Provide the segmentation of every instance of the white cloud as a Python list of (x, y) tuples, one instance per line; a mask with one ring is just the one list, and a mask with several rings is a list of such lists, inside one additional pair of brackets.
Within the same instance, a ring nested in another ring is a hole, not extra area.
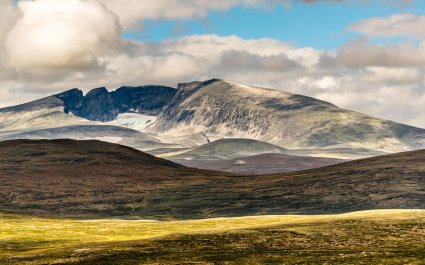
[(154, 20), (163, 19), (169, 19), (173, 20), (178, 19), (196, 18), (205, 17), (208, 11), (213, 10), (226, 10), (239, 3), (239, 0), (210, 1), (208, 0), (159, 0), (151, 1), (129, 0), (101, 0), (109, 9), (118, 14), (123, 26), (127, 29), (132, 28), (143, 22), (145, 20), (150, 19)]
[(367, 67), (364, 76), (364, 80), (371, 83), (380, 84), (416, 84), (420, 83), (423, 79), (421, 70), (416, 68), (398, 68), (376, 67)]
[(363, 34), (372, 37), (389, 37), (406, 36), (419, 39), (425, 38), (425, 16), (406, 13), (407, 14), (396, 14), (388, 17), (374, 18), (369, 18), (353, 24), (349, 26), (349, 29)]
[(242, 39), (236, 36), (228, 36), (220, 37), (216, 35), (197, 35), (171, 40), (163, 41), (162, 45), (165, 51), (172, 52), (176, 51), (180, 52), (204, 59), (211, 63), (220, 63), (225, 52), (236, 50), (243, 51), (261, 56), (270, 56), (285, 53), (294, 48), (292, 46), (285, 42), (267, 38), (261, 39), (248, 40)]
[(10, 65), (16, 68), (29, 69), (52, 69), (91, 66), (95, 61), (96, 57), (105, 53), (120, 41), (120, 28), (117, 17), (96, 1), (92, 0), (36, 0), (34, 1), (22, 1), (18, 3), (18, 8), (22, 12), (22, 16), (9, 33), (6, 44)]
[(147, 20), (181, 20), (191, 18), (204, 18), (211, 11), (224, 11), (239, 5), (250, 8), (261, 8), (270, 9), (280, 5), (288, 8), (292, 2), (316, 3), (317, 2), (342, 2), (347, 0), (99, 0), (107, 6), (107, 7), (118, 15), (125, 29), (133, 29)]
[(337, 62), (347, 67), (365, 67), (372, 66), (395, 67), (420, 66), (425, 65), (425, 41), (421, 42), (417, 45), (409, 42), (404, 42), (386, 45), (380, 45), (368, 43), (367, 40), (360, 40), (351, 42), (344, 46), (339, 50), (336, 58)]
[(13, 4), (12, 0), (0, 0), (0, 56), (0, 79), (6, 70), (6, 57), (7, 57), (5, 49), (5, 44), (8, 33), (14, 25), (15, 22), (18, 17), (18, 12)]
[[(117, 16), (122, 20), (128, 15), (128, 24), (137, 23), (146, 19), (184, 19), (190, 17), (202, 17), (210, 10), (224, 10), (241, 3), (235, 0), (213, 1), (137, 1), (127, 0), (128, 7), (123, 0), (102, 0), (106, 7), (93, 0), (45, 0), (23, 1), (19, 4), (21, 15), (10, 1), (0, 0), (0, 7), (8, 16), (0, 16), (0, 56), (5, 54), (5, 36), (9, 35), (8, 42), (13, 68), (4, 64), (4, 60), (0, 61), (0, 105), (5, 106), (38, 98), (73, 87), (88, 88), (103, 86), (113, 88), (123, 85), (162, 84), (175, 86), (179, 82), (208, 79), (214, 77), (222, 78), (248, 84), (274, 88), (321, 98), (343, 107), (386, 118), (425, 127), (425, 43), (414, 44), (410, 42), (387, 45), (372, 44), (365, 40), (351, 42), (335, 51), (322, 51), (307, 47), (296, 47), (285, 42), (272, 39), (243, 39), (237, 36), (200, 35), (166, 40), (156, 44), (149, 44), (121, 39)], [(266, 1), (248, 0), (243, 2), (244, 6), (263, 4), (281, 4), (287, 1)], [(41, 38), (37, 32), (47, 32), (47, 38)], [(16, 71), (15, 67), (21, 67), (23, 71)], [(38, 73), (40, 68), (44, 69), (43, 74)], [(123, 12), (115, 15), (111, 12)]]

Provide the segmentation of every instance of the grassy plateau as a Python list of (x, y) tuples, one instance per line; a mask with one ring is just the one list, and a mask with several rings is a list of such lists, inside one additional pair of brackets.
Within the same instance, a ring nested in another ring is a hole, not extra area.
[(264, 216), (175, 221), (128, 220), (118, 219), (79, 220), (43, 218), (7, 213), (0, 214), (0, 264), (234, 264), (425, 264), (425, 210), (374, 210), (335, 215), (296, 215)]

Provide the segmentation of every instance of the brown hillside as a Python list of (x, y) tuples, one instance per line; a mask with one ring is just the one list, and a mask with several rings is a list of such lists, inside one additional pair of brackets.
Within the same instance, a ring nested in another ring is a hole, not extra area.
[(329, 213), (382, 208), (425, 208), (425, 151), (416, 151), (355, 161), (301, 172), (256, 176), (238, 176), (224, 173), (187, 168), (171, 162), (151, 156), (124, 146), (94, 141), (76, 141), (70, 140), (38, 141), (19, 140), (0, 143), (0, 209), (10, 211), (47, 216), (78, 217), (109, 217), (113, 216), (156, 219), (175, 219), (266, 214), (311, 213)]

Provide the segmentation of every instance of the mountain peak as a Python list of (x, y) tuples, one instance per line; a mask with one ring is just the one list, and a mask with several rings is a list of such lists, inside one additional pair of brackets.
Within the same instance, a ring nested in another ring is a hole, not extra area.
[(266, 142), (290, 149), (317, 148), (330, 147), (343, 148), (359, 147), (376, 150), (390, 152), (415, 149), (424, 145), (425, 141), (420, 137), (425, 134), (425, 130), (399, 124), (394, 122), (377, 119), (363, 114), (342, 109), (331, 103), (314, 98), (278, 90), (257, 87), (240, 84), (230, 81), (218, 79), (212, 79), (207, 81), (180, 85), (183, 90), (178, 90), (176, 95), (157, 120), (154, 125), (148, 128), (150, 132), (171, 137), (186, 137), (199, 133), (204, 133), (212, 140), (223, 138), (248, 138)]
[(109, 93), (107, 89), (105, 88), (107, 87), (97, 87), (99, 88), (95, 88), (89, 91), (86, 95), (87, 96), (95, 96), (104, 94), (108, 94)]

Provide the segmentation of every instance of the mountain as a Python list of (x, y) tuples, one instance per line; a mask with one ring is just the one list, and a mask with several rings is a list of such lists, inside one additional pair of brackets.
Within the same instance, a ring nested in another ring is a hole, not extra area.
[[(394, 152), (418, 149), (425, 147), (425, 130), (385, 120), (375, 118), (359, 113), (342, 109), (330, 103), (309, 97), (289, 93), (282, 91), (248, 86), (217, 79), (213, 79), (205, 82), (196, 82), (179, 85), (176, 95), (147, 131), (156, 134), (158, 139), (188, 138), (197, 133), (205, 134), (211, 140), (226, 138), (245, 138), (259, 140), (290, 149), (321, 148), (363, 148), (388, 152)], [(197, 144), (207, 143), (204, 141)]]
[[(135, 148), (148, 149), (155, 147), (163, 147), (164, 145), (154, 138), (140, 131), (120, 126), (85, 119), (70, 113), (68, 107), (70, 98), (77, 97), (83, 93), (80, 90), (74, 89), (64, 93), (19, 105), (0, 109), (0, 141), (16, 139), (52, 139), (67, 138), (81, 140), (95, 139), (128, 145)], [(102, 98), (98, 99), (99, 104), (103, 104)], [(145, 88), (135, 88), (136, 92)], [(125, 91), (129, 88), (123, 88), (119, 91)], [(148, 112), (146, 108), (142, 111)], [(135, 102), (132, 106), (137, 106)], [(138, 102), (142, 101), (139, 97)], [(59, 98), (68, 98), (63, 100)], [(129, 95), (134, 95), (130, 92)]]
[(194, 159), (180, 158), (180, 156), (174, 157), (166, 157), (172, 161), (189, 167), (209, 170), (213, 170), (243, 174), (268, 174), (298, 171), (322, 167), (345, 162), (345, 160), (317, 157), (310, 157), (294, 156), (277, 153), (268, 153), (231, 159)]
[(247, 176), (188, 168), (144, 153), (124, 146), (95, 141), (55, 140), (15, 140), (0, 143), (0, 210), (46, 216), (83, 218), (111, 217), (115, 216), (154, 219), (187, 219), (230, 216), (281, 214), (306, 214), (335, 213), (369, 209), (408, 208), (423, 209), (425, 204), (425, 150), (402, 153), (359, 160), (306, 171), (281, 174)]
[(186, 155), (191, 156), (191, 152), (203, 152), (207, 159), (235, 158), (229, 149), (225, 150), (228, 154), (208, 154), (204, 152), (216, 152), (211, 149), (213, 144), (203, 151), (201, 145), (224, 139), (239, 139), (254, 140), (269, 144), (270, 146), (251, 146), (246, 156), (264, 154), (266, 148), (283, 148), (278, 153), (300, 156), (311, 156), (344, 159), (354, 159), (384, 154), (425, 148), (425, 129), (418, 128), (372, 117), (363, 114), (342, 109), (330, 103), (309, 97), (289, 93), (282, 91), (248, 86), (218, 79), (213, 79), (208, 81), (179, 84), (177, 89), (161, 86), (122, 87), (110, 92), (104, 87), (91, 90), (85, 96), (80, 89), (73, 89), (39, 100), (16, 106), (0, 109), (0, 140), (5, 140), (26, 138), (33, 139), (47, 139), (68, 138), (80, 140), (98, 139), (126, 145), (158, 155), (179, 154), (185, 151), (190, 151)]
[(157, 153), (159, 156), (189, 167), (238, 173), (249, 174), (265, 174), (286, 172), (309, 169), (344, 162), (344, 160), (328, 158), (322, 158), (303, 156), (301, 152), (289, 150), (267, 143), (250, 139), (221, 139), (213, 142), (189, 149), (168, 150), (168, 152)]

